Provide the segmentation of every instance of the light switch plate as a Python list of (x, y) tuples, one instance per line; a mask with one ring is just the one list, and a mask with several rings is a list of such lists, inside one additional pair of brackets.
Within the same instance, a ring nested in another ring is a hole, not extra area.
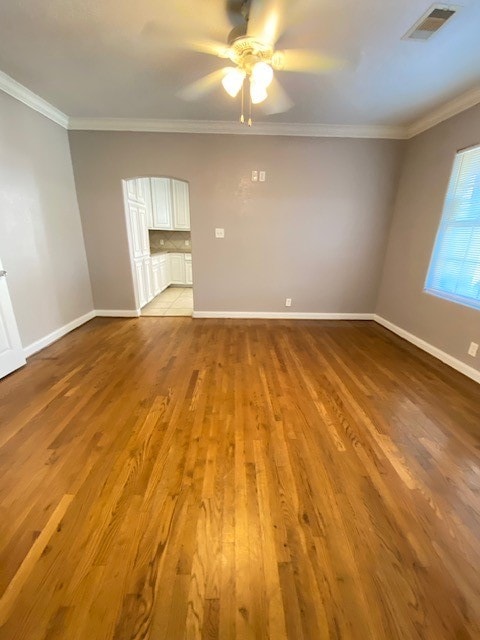
[(258, 182), (258, 172), (257, 170), (253, 170), (251, 176), (252, 183), (253, 182)]
[(468, 350), (468, 354), (473, 357), (476, 357), (478, 350), (479, 345), (477, 343), (471, 342)]
[(224, 238), (225, 236), (225, 230), (222, 228), (215, 228), (215, 237), (218, 238)]
[(266, 180), (266, 172), (264, 171), (260, 171), (259, 174), (259, 181), (261, 182), (265, 182)]

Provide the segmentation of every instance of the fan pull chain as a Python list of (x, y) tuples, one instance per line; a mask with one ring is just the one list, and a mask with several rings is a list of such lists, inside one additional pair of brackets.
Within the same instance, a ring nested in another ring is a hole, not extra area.
[(252, 125), (252, 103), (251, 96), (250, 94), (249, 103), (249, 111), (248, 126), (251, 127)]
[(245, 80), (242, 84), (241, 93), (241, 111), (240, 122), (241, 124), (245, 124), (244, 109), (244, 88)]

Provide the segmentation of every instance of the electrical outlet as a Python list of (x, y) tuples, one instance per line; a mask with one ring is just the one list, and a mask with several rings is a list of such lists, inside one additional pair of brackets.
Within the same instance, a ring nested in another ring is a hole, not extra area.
[(265, 182), (266, 180), (266, 172), (262, 170), (262, 171), (259, 172), (259, 181), (261, 182)]
[(225, 236), (225, 230), (222, 228), (216, 228), (215, 231), (215, 237), (223, 239)]
[(188, 240), (185, 240), (185, 246), (189, 247), (190, 245), (190, 240), (186, 239)]
[(163, 246), (164, 246), (165, 243), (164, 239), (160, 239), (160, 245)]
[(257, 170), (253, 170), (251, 176), (251, 181), (254, 182), (258, 182), (258, 172)]
[(468, 351), (468, 355), (473, 356), (471, 357), (476, 357), (477, 355), (479, 345), (477, 343), (471, 342)]
[(290, 298), (286, 298), (285, 302), (285, 306), (287, 307), (291, 307), (292, 303), (292, 299)]

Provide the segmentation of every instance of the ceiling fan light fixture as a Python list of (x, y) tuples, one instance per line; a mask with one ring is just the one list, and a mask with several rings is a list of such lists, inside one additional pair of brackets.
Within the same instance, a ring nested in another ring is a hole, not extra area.
[(243, 84), (246, 75), (244, 71), (238, 68), (230, 67), (226, 72), (226, 73), (222, 80), (222, 84), (225, 90), (231, 97), (235, 98), (238, 94)]
[(252, 69), (252, 75), (253, 81), (257, 84), (262, 86), (266, 89), (271, 83), (273, 79), (273, 70), (271, 66), (265, 62), (257, 62)]
[(264, 101), (268, 96), (266, 89), (264, 85), (258, 82), (252, 77), (250, 80), (250, 96), (252, 104), (258, 104)]

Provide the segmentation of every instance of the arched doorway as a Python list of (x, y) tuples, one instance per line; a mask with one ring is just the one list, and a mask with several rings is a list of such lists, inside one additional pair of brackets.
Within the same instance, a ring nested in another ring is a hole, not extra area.
[(130, 256), (137, 308), (142, 316), (193, 316), (193, 272), (190, 223), (189, 185), (187, 181), (170, 177), (147, 176), (123, 180), (125, 206), (130, 252)]

